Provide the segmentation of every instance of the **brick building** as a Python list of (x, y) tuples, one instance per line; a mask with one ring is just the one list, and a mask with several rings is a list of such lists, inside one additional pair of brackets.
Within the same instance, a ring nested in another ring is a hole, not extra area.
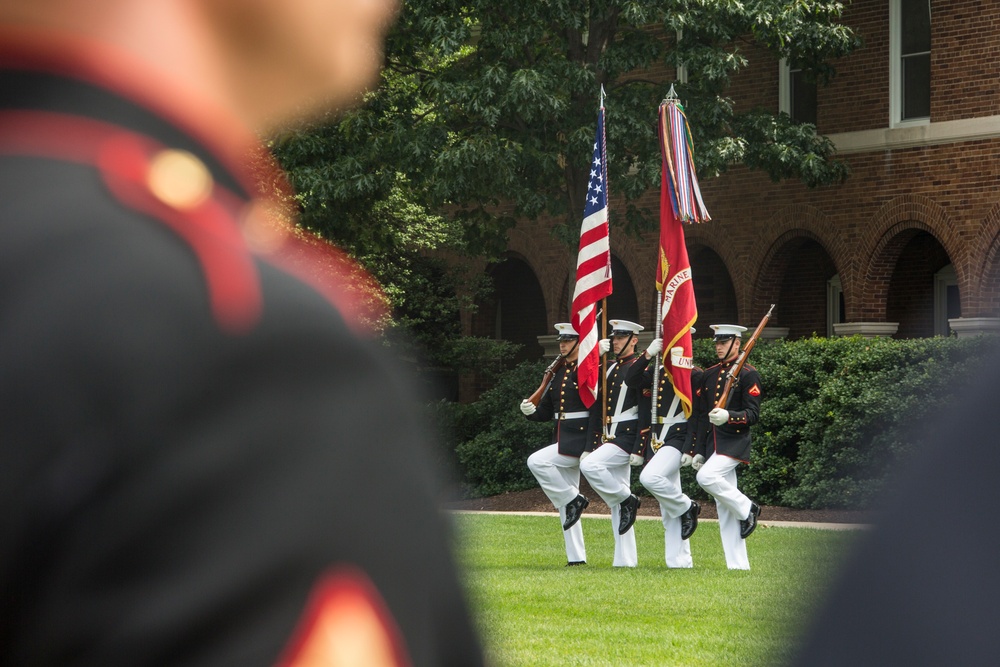
[[(836, 64), (837, 76), (829, 86), (816, 89), (802, 84), (795, 70), (763, 53), (748, 53), (751, 66), (734, 80), (730, 94), (738, 108), (772, 107), (813, 123), (835, 143), (838, 158), (848, 163), (852, 174), (844, 184), (810, 189), (797, 182), (773, 183), (767, 176), (741, 167), (701, 184), (712, 222), (685, 227), (699, 314), (700, 335), (709, 335), (708, 324), (726, 322), (754, 327), (772, 302), (777, 304), (768, 334), (792, 337), (862, 333), (907, 338), (950, 334), (966, 335), (1000, 329), (1000, 194), (996, 186), (1000, 153), (1000, 3), (972, 0), (853, 0), (842, 19), (863, 38), (864, 47)], [(462, 321), (465, 332), (498, 337), (525, 344), (523, 358), (539, 358), (543, 352), (537, 336), (551, 333), (554, 322), (568, 321), (576, 254), (552, 238), (545, 221), (522, 223), (511, 232), (506, 260), (490, 269), (497, 283), (496, 298)], [(655, 306), (656, 233), (641, 239), (614, 232), (615, 205), (611, 202), (614, 293), (608, 314), (653, 326)], [(650, 192), (641, 204), (657, 211), (658, 192)], [(665, 70), (667, 83), (676, 75)]]

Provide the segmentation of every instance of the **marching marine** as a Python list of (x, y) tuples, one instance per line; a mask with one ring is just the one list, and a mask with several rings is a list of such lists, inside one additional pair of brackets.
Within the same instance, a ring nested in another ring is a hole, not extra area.
[(722, 543), (728, 569), (750, 569), (745, 540), (755, 529), (761, 508), (738, 489), (736, 470), (740, 463), (749, 463), (751, 448), (750, 427), (758, 422), (762, 389), (759, 373), (748, 363), (744, 364), (733, 384), (734, 388), (725, 407), (716, 405), (723, 394), (728, 372), (737, 360), (742, 342), (741, 335), (747, 328), (737, 325), (712, 325), (717, 357), (721, 362), (705, 370), (698, 384), (692, 388), (699, 406), (699, 420), (693, 443), (696, 453), (691, 466), (697, 470), (697, 481), (716, 501)]
[(586, 553), (582, 528), (579, 519), (590, 501), (579, 491), (580, 475), (580, 457), (587, 447), (590, 436), (590, 412), (580, 398), (577, 375), (579, 349), (578, 336), (570, 323), (555, 324), (562, 363), (554, 372), (552, 378), (537, 405), (530, 399), (525, 399), (520, 405), (521, 412), (531, 421), (555, 421), (553, 443), (534, 452), (527, 460), (527, 465), (548, 498), (559, 511), (567, 557), (567, 566), (586, 565)]
[[(658, 381), (656, 421), (652, 423), (652, 413), (653, 359), (658, 364), (663, 339), (653, 339), (647, 349), (628, 369), (625, 380), (627, 384), (640, 390), (640, 432), (650, 428), (648, 445), (644, 439), (645, 465), (640, 475), (640, 483), (658, 500), (664, 529), (665, 561), (668, 568), (689, 568), (693, 566), (689, 538), (696, 531), (700, 505), (682, 492), (680, 468), (691, 463), (692, 458), (686, 451), (685, 443), (691, 443), (688, 434), (688, 419), (679, 396), (675, 393), (669, 377), (661, 364)], [(682, 347), (670, 350), (674, 366), (681, 364)], [(698, 383), (702, 370), (694, 368), (692, 372), (692, 385)]]
[[(580, 465), (581, 471), (591, 486), (602, 498), (610, 508), (615, 547), (613, 567), (635, 567), (637, 563), (636, 541), (633, 527), (639, 506), (639, 498), (630, 491), (631, 464), (641, 465), (639, 429), (638, 391), (625, 384), (626, 373), (639, 356), (635, 351), (638, 332), (644, 328), (635, 323), (624, 320), (611, 320), (611, 339), (602, 339), (599, 343), (602, 355), (613, 350), (614, 361), (607, 370), (606, 380), (592, 409), (591, 434), (593, 451), (583, 458)], [(605, 406), (607, 417), (602, 418)]]

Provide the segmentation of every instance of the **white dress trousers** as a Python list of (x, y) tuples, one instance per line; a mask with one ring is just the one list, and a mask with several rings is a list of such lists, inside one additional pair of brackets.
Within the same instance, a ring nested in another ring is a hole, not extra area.
[(585, 458), (580, 465), (580, 469), (594, 490), (600, 495), (611, 511), (611, 521), (614, 540), (614, 552), (613, 567), (637, 567), (637, 551), (634, 526), (623, 535), (618, 534), (620, 519), (620, 503), (631, 495), (629, 483), (631, 474), (628, 455), (619, 446), (606, 442)]
[[(681, 453), (675, 448), (670, 446), (662, 446), (646, 464), (640, 475), (639, 481), (659, 502), (661, 516), (664, 528), (665, 561), (668, 568), (691, 568), (693, 564), (689, 540), (681, 540), (681, 522), (679, 517), (691, 507), (692, 500), (682, 492), (680, 470)], [(664, 430), (670, 426), (666, 424)]]
[[(530, 455), (527, 461), (527, 465), (548, 498), (559, 511), (561, 527), (565, 521), (565, 505), (579, 495), (580, 469), (580, 458), (559, 454), (557, 444), (552, 444), (537, 451)], [(568, 562), (586, 561), (586, 552), (582, 527), (582, 521), (578, 521), (570, 529), (563, 532)]]
[(737, 488), (736, 468), (740, 464), (740, 460), (716, 453), (709, 457), (697, 474), (697, 483), (715, 498), (718, 515), (721, 540), (728, 569), (746, 570), (750, 569), (745, 540), (740, 537), (740, 522), (749, 516), (752, 501)]

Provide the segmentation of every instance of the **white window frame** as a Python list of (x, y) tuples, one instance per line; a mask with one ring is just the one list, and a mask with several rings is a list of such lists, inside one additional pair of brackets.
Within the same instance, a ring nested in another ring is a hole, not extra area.
[(783, 112), (790, 115), (791, 111), (791, 88), (790, 84), (791, 68), (786, 58), (781, 58), (779, 62), (778, 77), (779, 75), (778, 88), (778, 92), (779, 112)]
[(933, 283), (934, 309), (934, 336), (950, 336), (950, 326), (948, 320), (948, 287), (957, 286), (957, 274), (953, 264), (948, 264), (934, 274)]
[[(676, 63), (675, 66), (676, 79), (679, 84), (688, 84), (688, 71), (686, 66), (682, 63)], [(683, 31), (678, 29), (676, 32), (676, 40), (675, 44), (679, 43), (682, 37)]]
[(831, 277), (827, 282), (827, 337), (833, 337), (835, 334), (833, 325), (842, 323), (840, 320), (840, 300), (842, 293), (842, 285), (839, 273)]
[[(925, 117), (902, 120), (903, 101), (902, 97), (901, 34), (901, 0), (890, 0), (889, 6), (890, 36), (890, 61), (889, 66), (890, 80), (889, 84), (890, 128), (926, 125), (930, 123), (930, 117)], [(932, 31), (933, 29), (933, 16), (932, 18)]]
[[(779, 91), (779, 112), (783, 112), (792, 117), (792, 88), (791, 83), (792, 69), (786, 57), (779, 60), (779, 83), (778, 87)], [(818, 125), (818, 108), (816, 122)], [(793, 117), (796, 122), (802, 122), (797, 119)]]

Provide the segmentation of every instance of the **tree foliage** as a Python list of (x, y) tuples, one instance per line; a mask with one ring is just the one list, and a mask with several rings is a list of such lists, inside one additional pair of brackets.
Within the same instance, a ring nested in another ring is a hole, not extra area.
[(555, 233), (568, 241), (575, 239), (583, 204), (601, 86), (606, 91), (608, 164), (611, 192), (628, 202), (618, 224), (630, 230), (649, 229), (654, 217), (634, 202), (659, 183), (660, 155), (656, 135), (656, 109), (671, 83), (649, 73), (683, 63), (688, 79), (675, 87), (686, 107), (695, 144), (695, 159), (702, 180), (741, 163), (777, 178), (797, 178), (812, 186), (839, 181), (847, 175), (845, 166), (831, 159), (832, 144), (812, 127), (764, 109), (738, 109), (727, 95), (731, 79), (749, 66), (748, 52), (792, 59), (820, 83), (834, 75), (831, 62), (858, 47), (858, 38), (840, 23), (842, 3), (805, 0), (407, 0), (386, 45), (386, 64), (378, 88), (366, 94), (361, 107), (276, 139), (272, 145), (299, 195), (302, 225), (342, 245), (368, 265), (384, 283), (396, 285), (399, 300), (411, 291), (403, 273), (378, 264), (408, 265), (417, 253), (439, 249), (493, 259), (505, 246), (506, 232), (517, 219), (549, 215), (564, 222)]
[[(513, 219), (550, 213), (575, 221), (582, 206), (600, 87), (605, 87), (610, 181), (616, 192), (631, 201), (658, 184), (660, 159), (656, 136), (656, 108), (670, 83), (648, 74), (654, 67), (684, 65), (689, 79), (676, 88), (688, 111), (700, 174), (706, 179), (740, 162), (779, 178), (800, 178), (811, 186), (843, 179), (845, 167), (830, 159), (833, 146), (812, 127), (760, 108), (737, 111), (727, 93), (732, 77), (748, 66), (749, 45), (795, 61), (821, 83), (833, 77), (832, 61), (851, 52), (860, 42), (849, 29), (838, 23), (844, 6), (838, 2), (758, 0), (595, 0), (588, 2), (517, 0), (409, 0), (387, 42), (386, 65), (379, 88), (365, 96), (364, 106), (324, 125), (294, 133), (277, 142), (276, 150), (301, 194), (305, 224), (347, 243), (377, 242), (386, 238), (364, 228), (372, 205), (396, 192), (429, 211), (447, 211), (473, 252), (495, 247)], [(645, 216), (631, 208), (628, 219), (640, 226)]]
[(469, 496), (478, 497), (531, 488), (537, 484), (526, 465), (527, 457), (537, 449), (552, 442), (553, 424), (528, 421), (517, 408), (517, 404), (538, 385), (547, 363), (539, 362), (525, 362), (500, 375), (492, 388), (484, 392), (474, 404), (452, 405), (449, 420), (438, 422), (446, 425), (445, 432), (452, 437), (448, 441), (449, 450), (454, 451), (463, 488)]

